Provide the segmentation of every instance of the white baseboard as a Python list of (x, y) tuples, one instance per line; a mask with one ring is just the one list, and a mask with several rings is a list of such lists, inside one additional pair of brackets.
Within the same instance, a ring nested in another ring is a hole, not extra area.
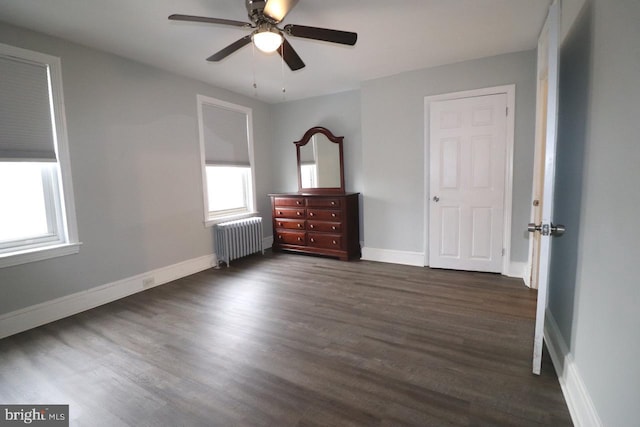
[(424, 267), (425, 255), (421, 252), (414, 252), (393, 250), (373, 248), (363, 247), (362, 250), (362, 259), (365, 260), (406, 265)]
[(64, 318), (136, 293), (210, 268), (217, 264), (215, 255), (211, 254), (174, 264), (114, 282), (14, 311), (0, 316), (0, 339), (21, 332)]
[(263, 238), (263, 242), (262, 244), (263, 250), (266, 250), (272, 247), (273, 243), (273, 236), (268, 236)]
[(549, 309), (546, 309), (545, 319), (544, 337), (554, 366), (557, 373), (560, 385), (573, 421), (574, 425), (578, 427), (601, 427), (604, 425), (598, 415), (595, 407), (567, 345), (562, 336), (555, 320)]
[(509, 269), (505, 274), (506, 276), (516, 278), (520, 278), (524, 279), (525, 277), (525, 273), (527, 265), (527, 263), (525, 262), (517, 262), (511, 261), (509, 265)]

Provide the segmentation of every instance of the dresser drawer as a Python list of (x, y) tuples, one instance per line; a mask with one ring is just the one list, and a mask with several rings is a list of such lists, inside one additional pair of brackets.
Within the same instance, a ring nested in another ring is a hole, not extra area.
[(291, 208), (275, 207), (274, 211), (275, 217), (280, 218), (293, 218), (304, 219), (306, 212), (304, 208)]
[(310, 207), (336, 208), (339, 208), (341, 205), (339, 198), (308, 198), (307, 201), (307, 206)]
[(303, 254), (320, 255), (336, 257), (342, 260), (356, 259), (361, 256), (361, 251), (359, 237), (359, 193), (319, 192), (269, 194), (272, 210), (273, 252), (288, 251)]
[(274, 220), (274, 226), (277, 228), (292, 229), (305, 230), (305, 221), (303, 220), (285, 219), (279, 218)]
[(278, 230), (276, 234), (277, 234), (277, 239), (280, 244), (302, 245), (306, 244), (306, 232), (286, 231)]
[(311, 220), (307, 220), (307, 230), (319, 232), (342, 233), (342, 223), (336, 222), (317, 221)]
[(307, 211), (307, 218), (309, 219), (327, 221), (340, 221), (343, 213), (339, 210), (332, 210), (324, 209), (308, 208)]
[(274, 204), (276, 207), (283, 206), (292, 206), (296, 207), (297, 206), (304, 207), (305, 203), (304, 198), (300, 197), (275, 197)]
[(342, 235), (332, 234), (313, 233), (309, 232), (307, 238), (307, 244), (312, 247), (340, 249), (342, 248)]

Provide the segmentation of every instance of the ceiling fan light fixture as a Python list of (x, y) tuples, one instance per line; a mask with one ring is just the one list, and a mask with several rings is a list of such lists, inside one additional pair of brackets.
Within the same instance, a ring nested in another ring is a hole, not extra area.
[(271, 53), (276, 51), (280, 47), (283, 42), (284, 38), (278, 31), (274, 31), (270, 29), (261, 31), (255, 32), (252, 36), (253, 43), (257, 48), (263, 52), (267, 53)]

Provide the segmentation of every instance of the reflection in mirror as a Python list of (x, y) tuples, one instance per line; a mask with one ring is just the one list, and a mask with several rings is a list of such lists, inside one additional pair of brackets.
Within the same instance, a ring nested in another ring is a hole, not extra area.
[(314, 135), (308, 143), (300, 148), (300, 165), (301, 183), (303, 188), (329, 188), (340, 187), (340, 164), (339, 145), (332, 142), (323, 134), (318, 133)]
[(309, 143), (304, 146), (300, 147), (300, 166), (301, 186), (304, 188), (317, 188), (317, 167), (314, 143)]
[(297, 150), (299, 191), (317, 193), (321, 191), (344, 194), (343, 154), (342, 147), (344, 137), (335, 137), (328, 129), (321, 127), (315, 127), (308, 130), (300, 141), (294, 141)]

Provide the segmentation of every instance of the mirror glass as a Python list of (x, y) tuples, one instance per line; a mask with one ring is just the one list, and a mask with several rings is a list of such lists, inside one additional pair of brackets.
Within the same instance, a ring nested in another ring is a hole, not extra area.
[(333, 143), (323, 133), (317, 133), (312, 136), (310, 140), (306, 145), (299, 147), (300, 151), (300, 166), (301, 188), (333, 188), (341, 186), (340, 178), (341, 173), (340, 168), (340, 161), (339, 144)]

